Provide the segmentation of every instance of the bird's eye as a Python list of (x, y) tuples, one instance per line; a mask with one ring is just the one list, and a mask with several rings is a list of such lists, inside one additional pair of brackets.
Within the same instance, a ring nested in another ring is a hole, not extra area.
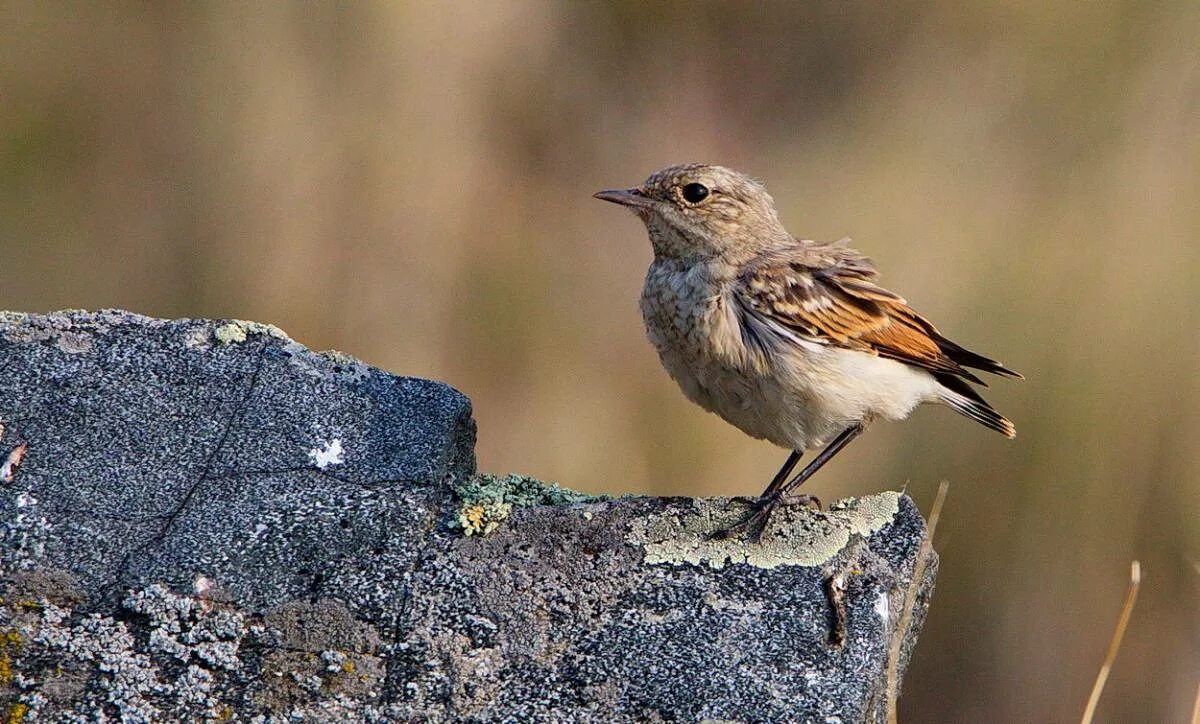
[(702, 184), (693, 182), (682, 187), (681, 192), (683, 197), (688, 203), (695, 204), (699, 203), (709, 196), (710, 192), (709, 188)]

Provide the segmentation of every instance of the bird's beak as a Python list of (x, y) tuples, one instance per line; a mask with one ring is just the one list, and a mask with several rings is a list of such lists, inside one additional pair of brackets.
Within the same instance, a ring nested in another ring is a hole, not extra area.
[(635, 209), (642, 208), (649, 208), (653, 206), (653, 201), (645, 195), (644, 191), (639, 187), (628, 189), (614, 189), (601, 191), (594, 194), (594, 198), (607, 201)]

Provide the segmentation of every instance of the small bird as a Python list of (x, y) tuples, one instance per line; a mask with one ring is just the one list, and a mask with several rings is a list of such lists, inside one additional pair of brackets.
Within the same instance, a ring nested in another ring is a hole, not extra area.
[[(940, 403), (1012, 439), (1016, 427), (988, 404), (968, 383), (986, 385), (971, 369), (1020, 379), (1019, 373), (950, 341), (899, 296), (876, 284), (877, 272), (871, 260), (849, 246), (849, 238), (827, 243), (795, 238), (783, 227), (767, 189), (746, 175), (721, 166), (692, 163), (662, 169), (634, 188), (599, 191), (594, 197), (627, 207), (644, 222), (655, 255), (646, 276), (640, 304), (648, 336), (667, 371), (690, 400), (747, 433), (792, 451), (745, 519), (715, 535), (721, 537), (750, 534), (757, 541), (775, 508), (876, 419), (905, 419), (919, 403)], [(824, 447), (794, 478), (788, 478), (806, 450)]]

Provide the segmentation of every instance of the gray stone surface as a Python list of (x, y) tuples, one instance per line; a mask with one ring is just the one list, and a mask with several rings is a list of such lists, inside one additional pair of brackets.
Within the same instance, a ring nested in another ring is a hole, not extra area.
[[(892, 493), (841, 502), (824, 514), (797, 507), (779, 515), (760, 545), (709, 542), (707, 533), (740, 513), (740, 503), (723, 499), (591, 498), (525, 478), (476, 476), (469, 400), (442, 383), (392, 376), (339, 353), (312, 353), (269, 326), (230, 321), (160, 320), (109, 311), (0, 318), (0, 720), (249, 721), (882, 721), (889, 643), (899, 636), (906, 664), (932, 590), (937, 558), (930, 552), (923, 580), (909, 586), (926, 528), (909, 498)], [(909, 630), (896, 631), (909, 590), (918, 591)], [(829, 594), (843, 587), (845, 640), (838, 643), (839, 605)]]

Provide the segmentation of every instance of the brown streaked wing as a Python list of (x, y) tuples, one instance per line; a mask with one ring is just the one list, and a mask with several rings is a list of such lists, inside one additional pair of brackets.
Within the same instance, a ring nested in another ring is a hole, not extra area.
[(821, 266), (785, 259), (768, 259), (754, 266), (742, 276), (738, 297), (744, 306), (774, 323), (820, 343), (868, 352), (924, 368), (932, 372), (953, 374), (983, 384), (980, 380), (944, 352), (939, 344), (941, 338), (933, 326), (909, 307), (903, 298), (873, 283), (874, 269), (864, 257), (853, 255), (839, 260), (823, 258), (818, 261), (832, 263)]

